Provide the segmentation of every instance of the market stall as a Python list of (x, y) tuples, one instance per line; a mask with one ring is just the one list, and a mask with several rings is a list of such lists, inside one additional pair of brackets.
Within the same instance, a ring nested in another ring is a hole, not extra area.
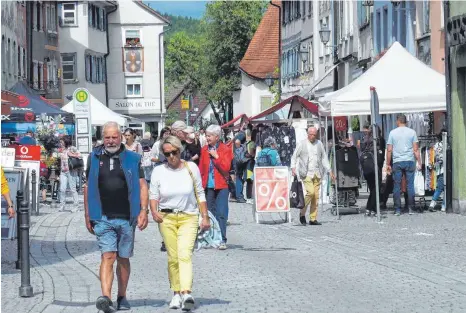
[[(424, 118), (418, 115), (422, 112), (446, 111), (445, 76), (432, 69), (411, 54), (396, 41), (377, 62), (352, 83), (337, 91), (330, 93), (318, 101), (321, 102), (320, 114), (330, 116), (334, 121), (336, 116), (371, 115), (371, 86), (376, 89), (378, 100), (378, 114), (386, 116), (401, 112), (408, 113), (408, 118), (413, 119), (413, 124), (408, 123), (412, 128), (416, 128), (416, 119), (420, 125), (425, 123)], [(389, 131), (394, 128), (394, 117), (385, 120), (382, 126), (387, 138)], [(333, 145), (334, 167), (336, 167), (335, 145)], [(381, 124), (381, 118), (376, 117), (375, 123)], [(337, 199), (337, 212), (339, 207)]]
[[(101, 126), (109, 121), (113, 121), (117, 122), (120, 126), (124, 126), (127, 121), (125, 117), (113, 111), (107, 107), (91, 94), (89, 94), (90, 96), (91, 123), (91, 125), (96, 126)], [(64, 106), (62, 109), (67, 112), (74, 113), (74, 101), (72, 100)]]
[[(221, 126), (222, 129), (231, 129), (236, 130), (240, 129), (243, 124), (248, 120), (248, 118), (246, 114), (242, 114), (240, 115), (239, 115), (230, 121), (226, 123)], [(240, 123), (237, 123), (238, 122)]]
[(62, 110), (57, 106), (38, 94), (33, 90), (27, 86), (26, 82), (20, 81), (13, 86), (9, 91), (2, 91), (2, 98), (6, 99), (12, 103), (10, 114), (2, 114), (2, 121), (1, 128), (2, 134), (12, 133), (23, 134), (28, 130), (36, 131), (37, 123), (43, 120), (60, 119), (57, 123), (64, 125), (63, 130), (70, 134), (74, 133), (74, 115)]

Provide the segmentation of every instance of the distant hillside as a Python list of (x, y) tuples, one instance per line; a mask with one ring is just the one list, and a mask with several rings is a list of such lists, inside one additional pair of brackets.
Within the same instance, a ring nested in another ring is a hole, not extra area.
[(201, 30), (201, 22), (199, 19), (195, 19), (190, 17), (179, 16), (164, 14), (164, 16), (170, 21), (170, 25), (167, 31), (164, 36), (165, 38), (165, 42), (168, 42), (172, 34), (177, 33), (175, 32), (183, 31), (189, 35), (194, 35), (198, 34)]

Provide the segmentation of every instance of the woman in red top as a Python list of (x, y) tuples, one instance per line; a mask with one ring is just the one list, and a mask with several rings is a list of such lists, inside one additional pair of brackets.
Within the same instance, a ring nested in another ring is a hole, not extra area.
[(226, 234), (226, 230), (229, 210), (228, 205), (228, 197), (229, 193), (228, 184), (228, 178), (233, 156), (232, 150), (220, 141), (221, 129), (219, 125), (211, 125), (206, 130), (206, 138), (207, 144), (202, 148), (199, 165), (203, 186), (206, 191), (206, 195), (208, 208), (214, 215), (218, 221), (222, 234), (222, 242), (219, 248), (221, 250), (225, 250), (227, 241)]

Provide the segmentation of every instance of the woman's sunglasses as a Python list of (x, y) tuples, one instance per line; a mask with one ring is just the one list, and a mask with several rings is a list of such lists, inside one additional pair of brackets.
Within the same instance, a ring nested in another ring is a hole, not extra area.
[(179, 151), (178, 150), (174, 150), (174, 151), (167, 152), (163, 152), (164, 156), (167, 158), (173, 156), (177, 156)]

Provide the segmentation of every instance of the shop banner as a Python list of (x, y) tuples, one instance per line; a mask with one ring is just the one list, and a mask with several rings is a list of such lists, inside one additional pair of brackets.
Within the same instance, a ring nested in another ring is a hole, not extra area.
[(347, 129), (348, 124), (347, 121), (347, 117), (343, 116), (341, 117), (334, 117), (335, 126), (335, 130), (338, 131), (346, 131)]
[(15, 160), (20, 161), (40, 161), (41, 148), (40, 146), (24, 145), (17, 145), (19, 146), (14, 146), (16, 151)]
[(289, 180), (289, 172), (288, 167), (281, 166), (279, 167), (254, 167), (254, 176), (255, 198), (256, 212), (268, 213), (279, 212), (290, 212), (289, 197), (289, 191), (290, 187)]

